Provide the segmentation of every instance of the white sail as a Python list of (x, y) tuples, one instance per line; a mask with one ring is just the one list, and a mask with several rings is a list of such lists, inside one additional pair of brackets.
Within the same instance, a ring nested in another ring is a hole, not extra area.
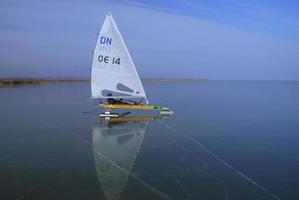
[(129, 52), (119, 31), (110, 13), (108, 13), (106, 17), (103, 25), (99, 34), (99, 35), (93, 58), (91, 81), (91, 86), (92, 98), (139, 98), (147, 100), (145, 92), (142, 84), (132, 59)]

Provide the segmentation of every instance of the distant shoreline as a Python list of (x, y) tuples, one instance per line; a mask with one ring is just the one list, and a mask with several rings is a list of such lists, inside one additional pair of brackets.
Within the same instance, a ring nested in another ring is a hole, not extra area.
[(206, 78), (142, 78), (141, 77), (142, 81), (148, 82), (146, 81), (151, 82), (205, 82), (209, 80)]
[[(21, 78), (9, 78), (5, 79), (0, 79), (0, 85), (10, 85), (29, 84), (35, 84), (54, 83), (67, 83), (84, 82), (88, 82), (91, 80), (85, 79), (49, 79)], [(202, 78), (142, 78), (142, 81), (149, 82), (204, 82), (208, 81), (208, 79)]]
[(21, 78), (19, 79), (0, 79), (0, 85), (10, 85), (27, 84), (36, 84), (53, 83), (70, 82), (86, 82), (90, 80), (86, 80), (82, 79), (81, 80), (73, 79), (32, 79), (30, 78), (26, 79)]
[[(86, 83), (90, 82), (90, 80), (81, 78), (82, 79), (76, 78), (78, 79), (72, 78), (74, 79), (62, 78), (53, 79), (47, 78), (0, 78), (0, 86), (11, 85), (35, 85), (42, 84), (63, 83), (81, 83), (85, 82)], [(157, 83), (205, 83), (209, 81), (231, 82), (246, 81), (246, 82), (250, 81), (261, 82), (261, 83), (268, 82), (299, 82), (299, 80), (211, 80), (204, 78), (142, 78), (140, 79), (144, 82)]]

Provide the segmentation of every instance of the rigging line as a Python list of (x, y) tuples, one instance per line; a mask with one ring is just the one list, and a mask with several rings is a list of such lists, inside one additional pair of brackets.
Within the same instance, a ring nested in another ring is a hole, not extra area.
[(278, 196), (271, 192), (263, 186), (258, 183), (251, 178), (246, 175), (242, 172), (235, 168), (230, 164), (222, 159), (217, 155), (210, 150), (204, 145), (203, 144), (184, 133), (170, 126), (164, 122), (163, 122), (159, 120), (156, 122), (158, 122), (163, 125), (167, 128), (187, 139), (198, 145), (202, 148), (210, 155), (216, 159), (218, 161), (230, 169), (234, 172), (242, 177), (249, 182), (257, 187), (276, 200), (280, 200), (280, 198)]
[(66, 132), (76, 138), (90, 147), (91, 147), (96, 154), (109, 162), (110, 164), (134, 179), (142, 185), (157, 195), (167, 200), (174, 200), (171, 198), (166, 194), (165, 194), (157, 189), (153, 186), (146, 182), (142, 179), (136, 175), (131, 173), (125, 169), (120, 166), (112, 160), (104, 155), (100, 152), (96, 150), (92, 144), (87, 140), (77, 134), (73, 131), (66, 128), (61, 127), (53, 123), (52, 123), (38, 119), (34, 119), (37, 121), (39, 121), (39, 122), (57, 129), (59, 129)]

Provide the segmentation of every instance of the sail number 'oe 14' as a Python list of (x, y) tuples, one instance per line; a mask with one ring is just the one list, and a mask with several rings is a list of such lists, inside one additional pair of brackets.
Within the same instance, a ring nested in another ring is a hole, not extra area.
[[(120, 58), (116, 58), (114, 57), (110, 58), (109, 56), (101, 55), (98, 56), (98, 61), (101, 62), (103, 62), (107, 64), (110, 62), (113, 64), (117, 64), (120, 65)], [(105, 45), (112, 45), (112, 38), (104, 37), (102, 36), (100, 39), (100, 44)]]
[(118, 58), (112, 57), (112, 59), (108, 56), (99, 55), (98, 60), (99, 62), (103, 62), (108, 64), (111, 60), (112, 64), (116, 64), (120, 65), (120, 58)]

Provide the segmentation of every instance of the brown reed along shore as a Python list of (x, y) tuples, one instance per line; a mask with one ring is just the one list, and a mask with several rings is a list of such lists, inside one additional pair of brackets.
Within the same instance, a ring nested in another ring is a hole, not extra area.
[[(9, 78), (5, 79), (0, 79), (0, 85), (10, 85), (29, 84), (39, 84), (54, 83), (58, 83), (63, 82), (63, 83), (82, 82), (88, 82), (91, 80), (85, 79), (47, 79), (29, 78)], [(142, 78), (142, 81), (149, 82), (205, 82), (209, 80), (205, 78), (204, 78)]]

